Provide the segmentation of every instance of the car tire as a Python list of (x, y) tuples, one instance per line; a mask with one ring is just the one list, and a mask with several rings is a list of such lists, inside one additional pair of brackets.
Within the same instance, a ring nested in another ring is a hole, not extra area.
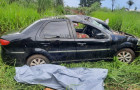
[(27, 65), (30, 66), (34, 66), (42, 64), (46, 64), (50, 63), (49, 60), (49, 59), (42, 55), (34, 55), (30, 56), (27, 60)]
[(118, 60), (122, 61), (120, 62), (131, 63), (135, 58), (135, 54), (133, 50), (128, 48), (123, 48), (125, 49), (121, 49), (121, 50), (117, 52), (116, 57), (117, 55)]

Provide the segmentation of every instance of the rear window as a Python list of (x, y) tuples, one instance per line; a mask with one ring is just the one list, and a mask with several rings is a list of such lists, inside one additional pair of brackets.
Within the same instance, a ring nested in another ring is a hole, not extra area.
[(20, 32), (25, 34), (28, 33), (26, 34), (31, 33), (35, 31), (40, 29), (39, 28), (43, 25), (44, 22), (45, 24), (45, 20), (40, 21), (39, 19), (38, 21), (37, 21), (30, 25), (22, 31), (22, 29)]
[(44, 28), (40, 35), (42, 38), (70, 38), (70, 35), (68, 26), (66, 21), (52, 21), (54, 22), (49, 22)]

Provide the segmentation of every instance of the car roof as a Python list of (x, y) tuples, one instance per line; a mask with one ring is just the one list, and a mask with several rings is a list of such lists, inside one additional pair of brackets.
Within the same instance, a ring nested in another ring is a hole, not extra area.
[(57, 21), (70, 20), (70, 21), (84, 24), (92, 26), (94, 26), (96, 28), (99, 28), (93, 25), (92, 19), (93, 20), (94, 20), (99, 23), (108, 28), (109, 29), (108, 25), (106, 25), (108, 24), (104, 22), (104, 21), (97, 18), (84, 15), (65, 15), (61, 16), (49, 17), (42, 19), (43, 21), (44, 19), (48, 22), (53, 21)]
[(65, 15), (63, 16), (62, 16), (48, 17), (43, 19), (39, 19), (42, 20), (46, 19), (47, 21), (52, 20), (50, 21), (55, 20), (63, 20), (61, 19), (65, 20), (63, 19), (68, 19), (72, 21), (73, 22), (77, 22), (85, 24), (89, 24), (92, 23), (87, 20), (91, 18), (93, 19), (99, 23), (106, 25), (108, 24), (104, 22), (104, 21), (97, 18), (84, 15)]
[(93, 19), (99, 23), (107, 25), (107, 23), (106, 23), (102, 20), (97, 18), (84, 15), (65, 15), (65, 17), (66, 17), (72, 21), (79, 22), (84, 23), (82, 22), (87, 23), (88, 22), (89, 23), (88, 19), (92, 18)]

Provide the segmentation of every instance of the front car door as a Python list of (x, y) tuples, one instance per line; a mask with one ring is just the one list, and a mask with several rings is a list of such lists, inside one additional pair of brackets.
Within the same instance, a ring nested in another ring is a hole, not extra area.
[[(90, 37), (88, 38), (78, 38), (77, 36), (77, 32), (75, 32), (77, 30), (74, 30), (75, 35), (75, 41), (77, 45), (77, 51), (76, 55), (77, 59), (84, 59), (88, 60), (92, 59), (90, 60), (97, 59), (105, 59), (109, 58), (110, 60), (110, 44), (111, 40), (110, 36), (106, 33), (105, 33), (98, 29), (93, 27), (94, 26), (86, 25), (86, 28), (83, 29), (87, 29), (89, 30), (85, 30), (83, 33), (88, 35)], [(102, 34), (106, 37), (102, 38), (104, 37), (100, 38), (98, 36), (98, 39), (95, 35), (98, 34)], [(94, 35), (91, 34), (95, 33), (94, 34)]]
[(40, 48), (45, 51), (44, 52), (47, 57), (53, 61), (51, 62), (58, 61), (64, 61), (71, 60), (75, 59), (76, 49), (75, 43), (71, 29), (71, 28), (69, 20), (61, 19), (56, 19), (58, 20), (53, 20), (45, 23), (44, 27), (42, 28), (37, 36), (37, 40), (39, 48)]

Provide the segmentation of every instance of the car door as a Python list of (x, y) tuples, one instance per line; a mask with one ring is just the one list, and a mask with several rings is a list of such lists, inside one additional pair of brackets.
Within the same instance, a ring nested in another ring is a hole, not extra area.
[(42, 48), (40, 49), (44, 50), (45, 56), (46, 54), (48, 58), (54, 61), (64, 61), (71, 60), (75, 59), (76, 49), (75, 43), (71, 29), (69, 20), (59, 19), (58, 20), (54, 20), (52, 21), (46, 22), (44, 26), (37, 36), (37, 40), (39, 48)]
[[(77, 59), (101, 59), (110, 58), (109, 55), (110, 57), (109, 53), (110, 55), (110, 44), (111, 40), (109, 36), (106, 33), (99, 31), (101, 30), (96, 29), (97, 30), (96, 33), (103, 33), (101, 34), (105, 33), (104, 34), (106, 37), (100, 39), (98, 38), (94, 38), (96, 37), (92, 38), (91, 37), (89, 38), (79, 38), (76, 36), (75, 39), (76, 37), (75, 41), (77, 45), (76, 46), (77, 51), (76, 55)], [(86, 32), (85, 33), (88, 35)], [(93, 29), (95, 30), (95, 28)], [(76, 35), (76, 31), (75, 34)]]

